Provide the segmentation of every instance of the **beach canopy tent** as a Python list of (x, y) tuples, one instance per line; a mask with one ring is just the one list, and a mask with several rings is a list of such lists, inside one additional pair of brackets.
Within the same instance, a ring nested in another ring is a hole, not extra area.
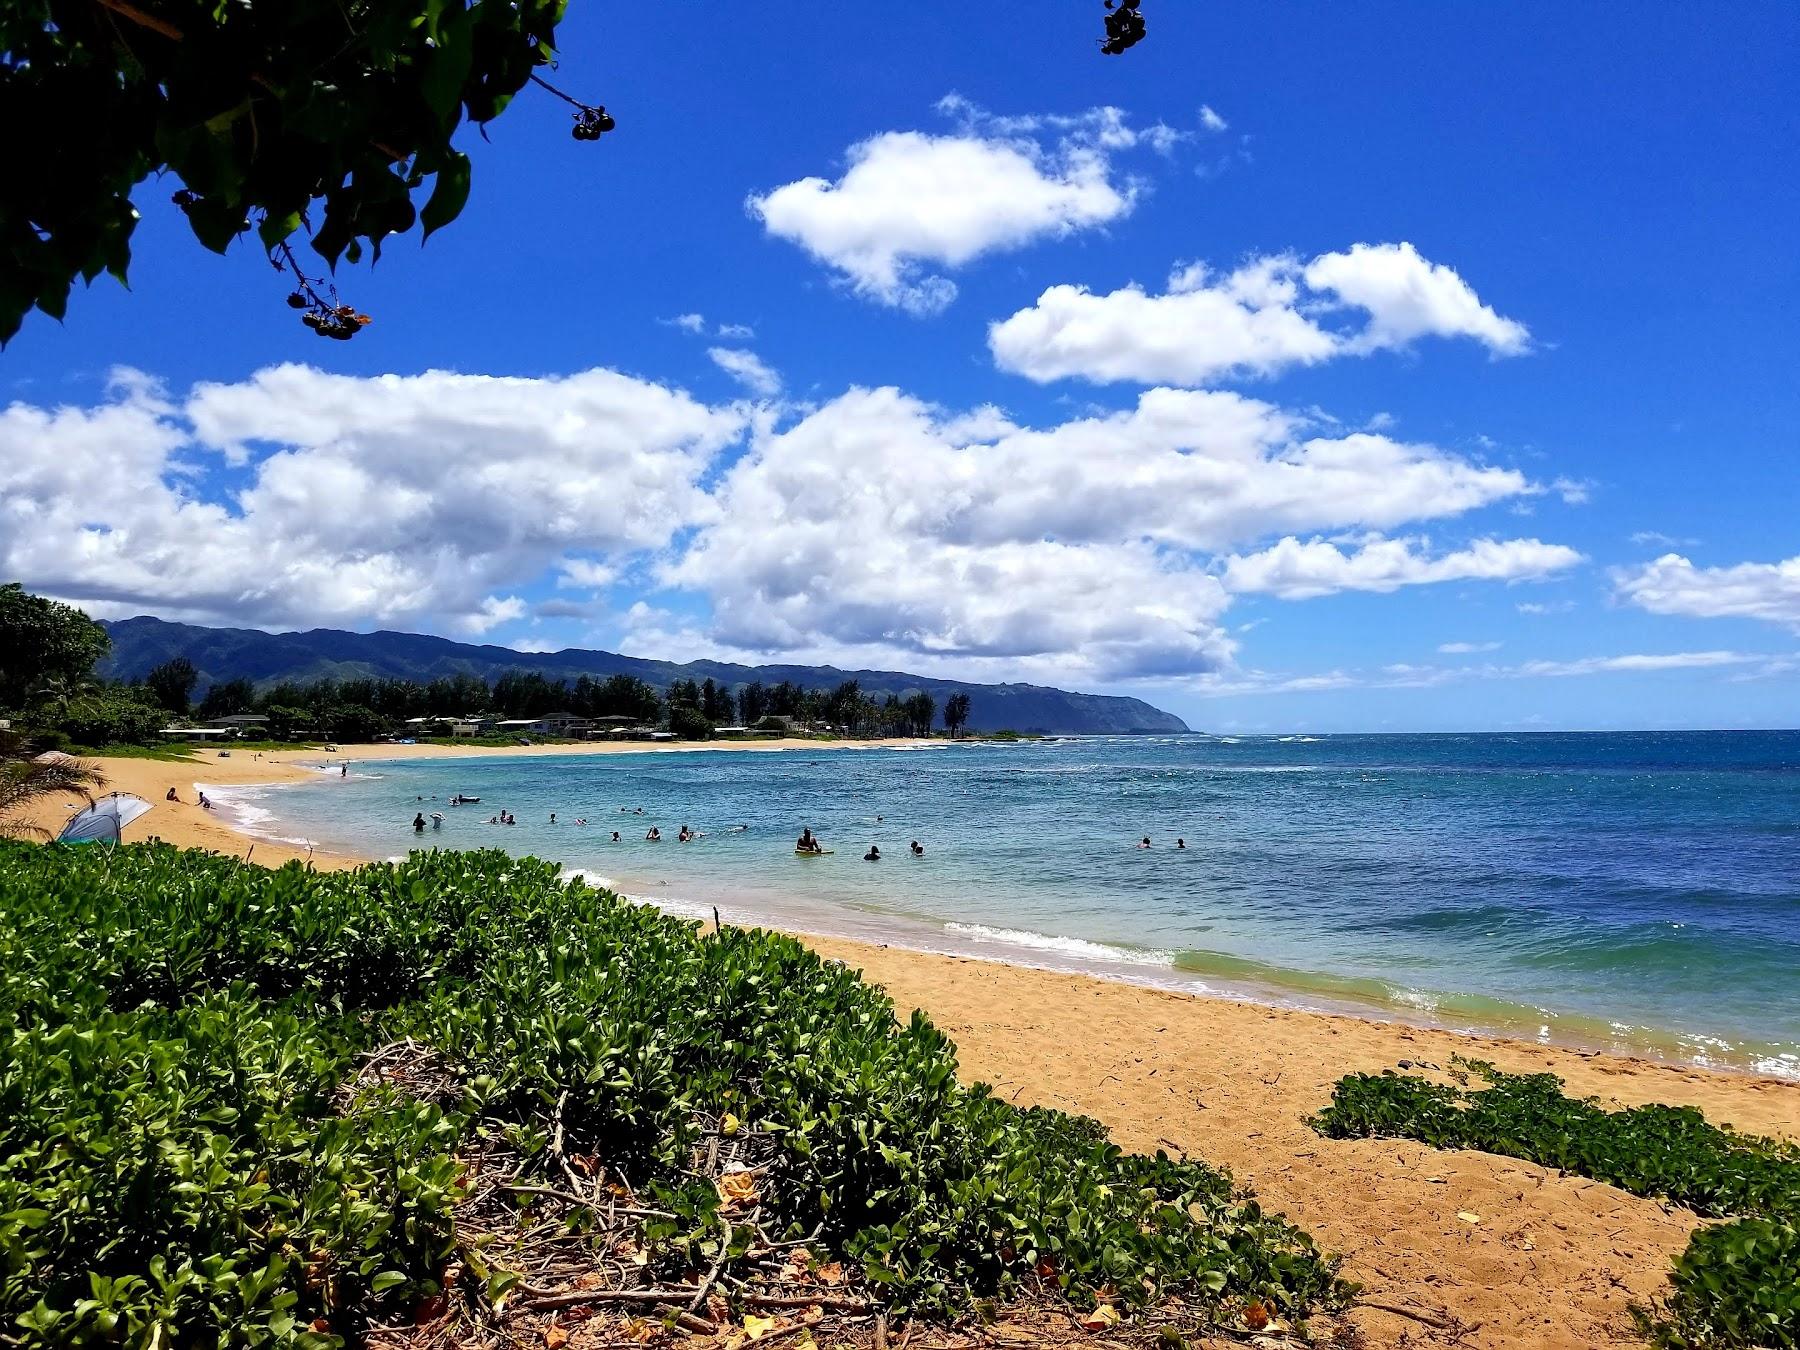
[(113, 793), (78, 812), (70, 818), (58, 836), (58, 843), (119, 843), (125, 826), (153, 808), (151, 802), (129, 794)]

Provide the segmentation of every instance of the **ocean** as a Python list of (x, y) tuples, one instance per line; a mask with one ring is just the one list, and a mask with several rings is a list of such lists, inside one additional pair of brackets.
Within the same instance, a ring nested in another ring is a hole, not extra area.
[[(207, 789), (252, 832), (371, 857), (397, 856), (414, 847), (495, 847), (559, 860), (595, 880), (677, 912), (852, 937), (1154, 984), (1800, 1077), (1800, 732), (1062, 738), (1014, 744), (360, 762), (300, 786)], [(809, 825), (834, 853), (797, 859), (792, 841)], [(445, 818), (420, 839), (410, 826), (416, 812)], [(704, 833), (696, 843), (675, 842), (684, 823)], [(517, 816), (515, 827), (486, 823), (501, 808)], [(480, 805), (448, 805), (457, 792), (480, 796)]]

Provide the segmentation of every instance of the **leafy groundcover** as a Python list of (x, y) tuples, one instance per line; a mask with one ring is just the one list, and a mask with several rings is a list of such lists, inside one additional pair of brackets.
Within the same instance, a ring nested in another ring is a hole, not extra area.
[(920, 1013), (901, 1023), (885, 994), (784, 936), (730, 928), (715, 934), (559, 875), (556, 865), (495, 852), (431, 853), (339, 873), (263, 869), (165, 846), (72, 849), (0, 842), (0, 1344), (317, 1345), (400, 1339), (443, 1345), (524, 1327), (556, 1346), (574, 1320), (632, 1318), (638, 1334), (768, 1335), (802, 1319), (864, 1335), (889, 1313), (954, 1318), (1037, 1301), (1089, 1326), (1130, 1328), (1168, 1343), (1214, 1322), (1295, 1327), (1345, 1291), (1311, 1241), (1202, 1163), (1123, 1154), (1092, 1120), (1012, 1106), (957, 1079), (954, 1046)]
[(1406, 1137), (1441, 1148), (1464, 1148), (1517, 1157), (1608, 1183), (1638, 1195), (1662, 1197), (1709, 1217), (1733, 1217), (1735, 1221), (1700, 1228), (1674, 1266), (1669, 1293), (1659, 1309), (1639, 1311), (1643, 1329), (1659, 1344), (1674, 1347), (1800, 1347), (1800, 1149), (1786, 1142), (1737, 1133), (1708, 1123), (1697, 1108), (1648, 1105), (1609, 1113), (1590, 1099), (1571, 1099), (1553, 1074), (1510, 1075), (1483, 1061), (1456, 1060), (1464, 1081), (1473, 1073), (1484, 1085), (1474, 1090), (1391, 1073), (1348, 1075), (1337, 1084), (1332, 1101), (1313, 1122), (1320, 1132), (1331, 1138)]

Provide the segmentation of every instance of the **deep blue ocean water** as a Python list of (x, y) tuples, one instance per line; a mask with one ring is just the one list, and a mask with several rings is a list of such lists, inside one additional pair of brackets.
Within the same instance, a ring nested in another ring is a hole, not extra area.
[[(392, 857), (415, 846), (414, 812), (444, 815), (426, 846), (491, 847), (552, 858), (673, 910), (838, 934), (1188, 987), (1800, 1074), (1800, 732), (1108, 738), (899, 750), (735, 751), (371, 762), (297, 786), (220, 793), (251, 829), (337, 851)], [(810, 825), (836, 853), (797, 860), (791, 844)], [(683, 823), (706, 833), (697, 843), (674, 842)], [(513, 828), (485, 823), (501, 807), (518, 817)], [(457, 791), (481, 796), (480, 806), (447, 806)], [(666, 842), (642, 840), (653, 822)], [(862, 860), (873, 841), (885, 859)]]

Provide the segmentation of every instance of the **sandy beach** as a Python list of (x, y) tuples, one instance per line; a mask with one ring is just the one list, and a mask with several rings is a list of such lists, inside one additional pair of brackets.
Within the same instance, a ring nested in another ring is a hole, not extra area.
[[(1283, 1212), (1345, 1258), (1344, 1274), (1364, 1286), (1349, 1322), (1371, 1347), (1609, 1346), (1639, 1344), (1628, 1307), (1655, 1297), (1698, 1220), (1692, 1214), (1588, 1180), (1485, 1154), (1437, 1151), (1406, 1141), (1328, 1141), (1304, 1124), (1343, 1073), (1396, 1067), (1441, 1071), (1454, 1054), (1480, 1056), (1514, 1071), (1548, 1071), (1610, 1104), (1684, 1103), (1744, 1130), (1800, 1138), (1800, 1083), (1169, 992), (1091, 978), (812, 937), (817, 950), (855, 966), (889, 990), (902, 1011), (922, 1007), (958, 1042), (964, 1075), (990, 1082), (1007, 1099), (1079, 1111), (1099, 1118), (1127, 1149), (1184, 1151), (1228, 1167), (1271, 1208)], [(192, 761), (102, 760), (109, 786), (157, 803), (127, 834), (195, 846), (278, 864), (303, 852), (243, 835), (195, 803), (195, 783), (256, 784), (305, 780), (322, 763), (343, 759), (572, 753), (569, 746), (518, 748), (356, 746), (330, 757), (319, 752), (203, 752)], [(670, 752), (665, 746), (595, 746), (593, 753)], [(829, 748), (817, 742), (763, 742), (755, 749)], [(359, 860), (318, 854), (316, 867), (346, 867)], [(62, 819), (66, 802), (37, 812), (44, 826)]]

